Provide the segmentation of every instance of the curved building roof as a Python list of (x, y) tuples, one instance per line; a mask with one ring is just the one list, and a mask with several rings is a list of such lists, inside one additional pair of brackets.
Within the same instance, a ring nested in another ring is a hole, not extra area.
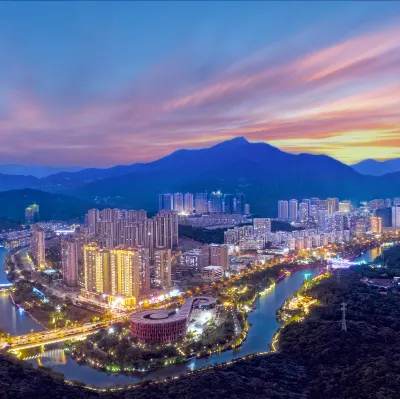
[(198, 308), (205, 306), (215, 305), (216, 301), (213, 297), (194, 297), (189, 299), (188, 299), (178, 312), (171, 310), (149, 310), (135, 313), (130, 317), (130, 321), (135, 323), (144, 324), (161, 324), (169, 322), (188, 320), (193, 309)]

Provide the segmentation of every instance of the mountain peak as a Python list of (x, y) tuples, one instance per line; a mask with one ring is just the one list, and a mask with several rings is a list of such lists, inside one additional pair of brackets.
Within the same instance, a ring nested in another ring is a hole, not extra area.
[(220, 143), (216, 144), (216, 146), (223, 145), (242, 145), (249, 144), (248, 140), (244, 137), (243, 136), (239, 136), (231, 139), (226, 140)]

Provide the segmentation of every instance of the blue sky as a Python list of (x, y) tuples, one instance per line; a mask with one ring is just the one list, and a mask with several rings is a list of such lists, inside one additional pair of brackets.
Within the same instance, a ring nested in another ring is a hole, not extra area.
[(99, 166), (152, 160), (176, 149), (202, 147), (240, 135), (251, 141), (265, 141), (291, 152), (325, 153), (348, 163), (368, 157), (382, 159), (400, 156), (399, 114), (398, 110), (400, 75), (399, 26), (400, 2), (167, 2), (0, 2), (0, 155), (5, 163)]

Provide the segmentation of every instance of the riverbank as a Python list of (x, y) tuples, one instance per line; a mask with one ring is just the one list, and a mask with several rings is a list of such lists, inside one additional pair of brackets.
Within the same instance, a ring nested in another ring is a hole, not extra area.
[[(125, 398), (142, 399), (147, 397), (174, 398), (189, 398), (202, 396), (213, 399), (224, 397), (245, 397), (249, 399), (264, 397), (284, 397), (298, 399), (319, 398), (342, 399), (376, 398), (391, 399), (397, 397), (399, 382), (400, 336), (400, 296), (384, 296), (360, 283), (361, 272), (354, 270), (344, 270), (339, 285), (335, 276), (324, 279), (317, 285), (311, 288), (308, 293), (319, 300), (319, 304), (311, 309), (309, 316), (300, 323), (291, 323), (283, 329), (279, 339), (279, 353), (253, 355), (227, 362), (218, 366), (172, 378), (167, 381), (145, 382), (123, 393)], [(42, 394), (45, 387), (54, 397), (67, 396), (78, 398), (98, 398), (115, 399), (120, 397), (124, 387), (104, 388), (95, 391), (81, 389), (77, 386), (70, 386), (44, 377), (43, 373), (28, 369), (23, 372), (19, 371), (21, 384), (30, 384), (31, 388)], [(9, 377), (25, 366), (15, 366), (0, 358), (1, 369), (10, 368), (10, 375), (3, 372), (0, 384), (4, 385)], [(347, 319), (347, 332), (341, 332), (341, 304), (343, 300), (348, 304)], [(51, 398), (45, 392), (43, 398)]]
[(94, 385), (98, 387), (105, 387), (114, 386), (118, 384), (123, 385), (142, 382), (151, 380), (173, 378), (197, 369), (211, 367), (215, 362), (224, 363), (238, 362), (238, 358), (247, 356), (253, 353), (265, 353), (268, 347), (268, 342), (272, 341), (273, 336), (279, 325), (275, 318), (277, 310), (290, 295), (301, 287), (305, 274), (317, 272), (314, 270), (305, 270), (302, 272), (296, 272), (284, 279), (281, 284), (277, 284), (276, 288), (271, 295), (267, 295), (257, 298), (257, 307), (249, 316), (249, 321), (252, 325), (245, 344), (236, 352), (228, 351), (222, 354), (215, 355), (206, 359), (194, 359), (186, 364), (163, 369), (146, 375), (134, 376), (129, 377), (121, 375), (115, 376), (107, 376), (106, 374), (97, 372), (85, 366), (79, 366), (68, 357), (66, 364), (53, 366), (54, 370), (64, 373), (65, 378), (72, 380), (80, 380), (90, 385)]

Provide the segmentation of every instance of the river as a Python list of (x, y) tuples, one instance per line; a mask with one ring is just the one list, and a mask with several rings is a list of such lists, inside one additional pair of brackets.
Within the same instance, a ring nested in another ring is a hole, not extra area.
[[(49, 365), (53, 370), (63, 373), (66, 379), (81, 381), (91, 386), (108, 387), (119, 385), (131, 384), (139, 381), (178, 376), (186, 372), (200, 368), (210, 364), (225, 362), (256, 352), (267, 351), (270, 343), (279, 325), (276, 319), (276, 310), (280, 308), (284, 301), (302, 286), (306, 272), (314, 276), (318, 274), (320, 269), (310, 268), (293, 273), (277, 285), (274, 290), (256, 300), (256, 308), (249, 316), (248, 320), (252, 325), (249, 331), (247, 339), (238, 351), (229, 351), (203, 359), (194, 359), (189, 362), (164, 368), (148, 373), (139, 373), (132, 375), (110, 375), (87, 366), (78, 365), (70, 356), (64, 354), (62, 349), (37, 349), (36, 354), (40, 357), (28, 361), (35, 365)], [(41, 331), (41, 327), (26, 315), (22, 314), (12, 305), (7, 296), (0, 294), (0, 325), (11, 334), (20, 334), (29, 333), (30, 330)], [(362, 255), (361, 260), (371, 261), (380, 254), (380, 247), (369, 251)], [(0, 247), (0, 282), (7, 282), (3, 269), (4, 257), (7, 251)]]
[[(30, 333), (32, 331), (43, 331), (43, 328), (26, 314), (24, 312), (20, 312), (18, 308), (12, 305), (7, 291), (0, 291), (0, 327), (10, 334), (13, 335), (21, 335)], [(9, 283), (4, 268), (4, 258), (7, 254), (7, 250), (0, 246), (0, 283)]]

